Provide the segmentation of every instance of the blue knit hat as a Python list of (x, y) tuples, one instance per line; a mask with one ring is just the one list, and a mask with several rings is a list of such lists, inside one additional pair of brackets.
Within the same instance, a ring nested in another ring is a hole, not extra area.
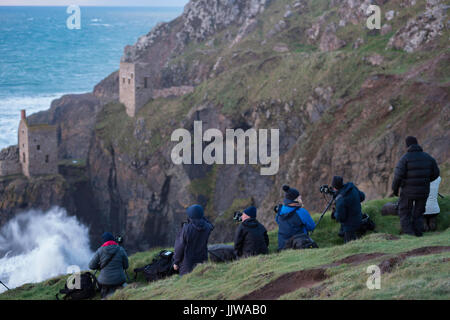
[(115, 240), (114, 236), (109, 232), (105, 232), (104, 234), (103, 232), (102, 239), (105, 243), (106, 242)]
[(282, 188), (285, 193), (285, 204), (291, 203), (297, 199), (300, 195), (300, 193), (297, 189), (289, 187), (288, 185), (284, 185)]
[(187, 209), (187, 215), (192, 219), (199, 219), (203, 217), (204, 215), (204, 211), (202, 206), (200, 205), (193, 205), (188, 208)]
[(250, 217), (251, 218), (256, 218), (257, 212), (257, 211), (256, 207), (252, 206), (248, 207), (248, 208), (244, 210), (244, 213)]

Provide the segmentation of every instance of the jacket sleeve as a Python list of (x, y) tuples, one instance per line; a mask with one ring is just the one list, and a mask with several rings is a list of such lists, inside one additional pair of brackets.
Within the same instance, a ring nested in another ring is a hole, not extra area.
[(100, 268), (100, 250), (97, 250), (89, 263), (89, 268), (92, 270), (99, 270)]
[(234, 250), (235, 252), (238, 256), (242, 254), (242, 251), (244, 239), (244, 234), (242, 226), (240, 224), (236, 231), (234, 241)]
[(185, 248), (186, 242), (185, 237), (186, 229), (186, 225), (185, 223), (177, 236), (177, 237), (175, 241), (174, 250), (175, 251), (174, 256), (174, 264), (178, 265), (183, 261)]
[(297, 210), (297, 212), (300, 218), (304, 224), (307, 230), (307, 231), (311, 231), (315, 229), (315, 223), (313, 219), (311, 217), (309, 213), (306, 209), (302, 209), (304, 210)]
[(264, 229), (264, 239), (267, 247), (269, 247), (269, 238), (267, 233), (267, 229), (266, 231), (265, 227), (263, 227)]
[(440, 176), (440, 170), (435, 159), (433, 157), (432, 159), (432, 177), (431, 175), (430, 181), (434, 181), (435, 180)]
[(123, 268), (124, 270), (128, 269), (129, 265), (129, 262), (128, 257), (126, 251), (122, 248), (121, 247), (122, 253), (122, 262)]
[(343, 198), (341, 198), (336, 201), (336, 208), (335, 215), (336, 221), (341, 222), (345, 222), (347, 219), (347, 209), (343, 200)]
[(394, 179), (392, 185), (392, 191), (393, 189), (394, 194), (398, 194), (402, 181), (405, 178), (406, 174), (406, 159), (404, 155), (399, 161), (395, 169), (394, 174)]
[(365, 199), (365, 193), (359, 190), (358, 189), (360, 197), (360, 202), (363, 202)]

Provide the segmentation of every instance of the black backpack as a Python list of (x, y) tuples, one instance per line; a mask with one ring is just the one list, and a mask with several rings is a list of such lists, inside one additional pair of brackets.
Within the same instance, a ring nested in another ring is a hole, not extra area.
[(286, 241), (284, 249), (303, 249), (318, 248), (318, 246), (313, 239), (310, 238), (309, 235), (303, 233), (301, 234), (297, 234), (293, 236), (287, 241)]
[[(77, 275), (71, 275), (67, 281), (64, 288), (59, 291), (59, 294), (64, 294), (63, 300), (80, 300), (93, 298), (100, 289), (100, 287), (95, 275), (89, 272), (85, 272), (80, 275), (80, 289), (68, 289), (67, 282), (70, 282), (74, 287)], [(56, 299), (59, 300), (58, 294), (56, 294)]]
[(153, 259), (152, 263), (151, 263), (141, 268), (134, 269), (135, 274), (134, 281), (137, 278), (138, 272), (142, 272), (144, 276), (148, 282), (159, 280), (172, 275), (177, 272), (173, 269), (173, 257), (174, 253), (171, 251), (163, 250)]
[(364, 214), (363, 212), (362, 218), (362, 222), (359, 230), (358, 231), (360, 235), (364, 235), (367, 231), (371, 231), (375, 230), (376, 225), (375, 224), (368, 214)]
[(212, 262), (226, 262), (236, 260), (237, 258), (234, 251), (234, 246), (232, 245), (216, 244), (217, 245), (212, 245), (208, 246), (209, 257)]
[(382, 216), (392, 215), (394, 216), (398, 216), (398, 208), (399, 206), (397, 201), (397, 203), (389, 202), (390, 203), (386, 203), (382, 208), (381, 212)]

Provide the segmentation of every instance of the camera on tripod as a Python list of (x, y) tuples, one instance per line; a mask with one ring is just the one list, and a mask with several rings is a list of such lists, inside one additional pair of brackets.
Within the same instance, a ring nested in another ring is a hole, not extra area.
[(320, 186), (320, 193), (325, 194), (332, 195), (334, 197), (336, 194), (336, 190), (332, 187), (328, 185), (325, 184), (325, 185)]
[(235, 211), (234, 213), (233, 220), (234, 220), (238, 222), (242, 222), (242, 218), (243, 212), (239, 211)]

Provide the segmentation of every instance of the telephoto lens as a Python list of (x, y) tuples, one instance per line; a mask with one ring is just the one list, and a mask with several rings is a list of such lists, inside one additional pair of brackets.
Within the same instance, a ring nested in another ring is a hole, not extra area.
[(234, 212), (234, 217), (232, 218), (236, 221), (241, 222), (242, 220), (242, 215), (243, 213), (239, 211), (235, 211), (237, 212)]

